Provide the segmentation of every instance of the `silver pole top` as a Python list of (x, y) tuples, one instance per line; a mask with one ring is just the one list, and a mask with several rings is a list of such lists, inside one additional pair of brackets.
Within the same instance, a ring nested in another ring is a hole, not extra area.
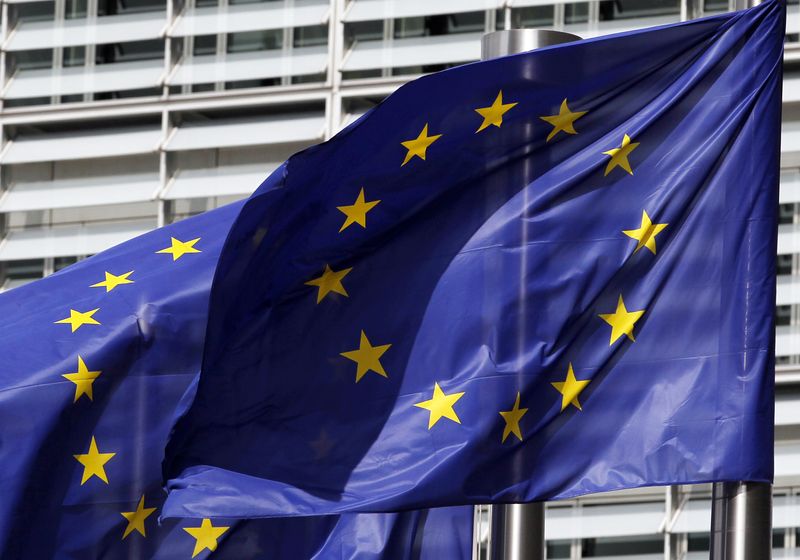
[(560, 31), (540, 29), (515, 29), (486, 33), (482, 38), (482, 59), (485, 60), (511, 54), (524, 52), (543, 47), (580, 40), (579, 36), (569, 33)]

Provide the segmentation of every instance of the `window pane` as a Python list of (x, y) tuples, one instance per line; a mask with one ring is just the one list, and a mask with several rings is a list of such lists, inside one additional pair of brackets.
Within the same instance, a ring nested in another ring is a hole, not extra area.
[(792, 255), (790, 254), (777, 255), (777, 274), (786, 275), (792, 273)]
[(776, 306), (775, 320), (776, 326), (786, 326), (790, 325), (791, 321), (791, 305), (784, 305), (780, 306)]
[(610, 537), (605, 538), (587, 539), (583, 540), (582, 548), (583, 552), (582, 556), (586, 558), (597, 557), (612, 557), (663, 553), (663, 536), (654, 535), (652, 536)]
[(194, 38), (193, 53), (195, 55), (202, 55), (213, 54), (216, 52), (217, 40), (217, 35), (205, 35), (203, 36), (198, 36)]
[(302, 47), (326, 45), (328, 41), (328, 25), (319, 25), (317, 26), (311, 26), (295, 28), (293, 31), (293, 43), (294, 47)]
[(43, 260), (39, 259), (32, 259), (34, 260), (11, 261), (6, 263), (5, 268), (5, 274), (6, 278), (15, 280), (22, 279), (35, 279), (43, 277)]
[(227, 36), (227, 52), (232, 53), (278, 49), (282, 47), (283, 33), (283, 29), (276, 30), (262, 30), (250, 32), (232, 33)]
[(54, 259), (54, 270), (57, 271), (61, 270), (77, 262), (79, 258), (72, 256), (74, 257), (59, 257)]
[(63, 65), (66, 67), (79, 66), (85, 64), (85, 47), (81, 46), (77, 47), (65, 47), (63, 53)]
[(569, 559), (571, 556), (571, 544), (569, 540), (556, 540), (554, 541), (548, 541), (546, 545), (546, 559)]
[(52, 68), (52, 58), (53, 54), (51, 49), (40, 49), (38, 50), (24, 51), (13, 54), (13, 58), (16, 68), (21, 69), (35, 69)]
[[(588, 3), (577, 3), (573, 4), (565, 4), (564, 8), (565, 12), (565, 23), (569, 24), (578, 23), (584, 23), (588, 21)], [(600, 2), (601, 6), (601, 13), (602, 15), (603, 5), (606, 2)]]
[(87, 13), (87, 0), (66, 0), (65, 5), (65, 18), (70, 19), (86, 17)]
[(794, 219), (794, 204), (781, 204), (779, 208), (779, 224), (789, 224), (793, 223)]

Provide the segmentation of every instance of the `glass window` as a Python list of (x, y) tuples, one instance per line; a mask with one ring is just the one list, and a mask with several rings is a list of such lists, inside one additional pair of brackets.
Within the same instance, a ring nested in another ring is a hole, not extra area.
[(217, 43), (217, 35), (205, 35), (203, 36), (198, 36), (194, 37), (193, 52), (195, 56), (212, 54), (216, 53)]
[(794, 222), (795, 205), (792, 203), (788, 204), (781, 204), (779, 208), (779, 224), (790, 224)]
[(383, 36), (383, 21), (369, 21), (365, 22), (358, 22), (345, 24), (345, 46), (349, 48), (356, 42), (376, 40), (381, 40)]
[(31, 259), (33, 260), (10, 261), (5, 264), (5, 275), (6, 279), (17, 280), (29, 280), (43, 278), (43, 268), (44, 264), (42, 259)]
[(689, 533), (688, 536), (688, 552), (705, 551), (710, 551), (710, 539), (708, 533)]
[(569, 559), (571, 556), (571, 542), (568, 540), (555, 540), (546, 542), (546, 559)]
[(775, 322), (776, 326), (786, 326), (790, 325), (791, 321), (791, 305), (782, 305), (780, 306), (776, 306), (775, 318)]
[(13, 9), (16, 8), (18, 22), (51, 21), (54, 19), (54, 2), (35, 2), (33, 3), (26, 3), (9, 6)]
[(705, 0), (703, 4), (703, 10), (705, 14), (716, 12), (724, 12), (729, 10), (729, 2), (726, 0)]
[(777, 274), (781, 275), (785, 275), (792, 274), (792, 255), (790, 254), (777, 255)]
[(785, 547), (785, 530), (778, 529), (773, 530), (772, 549), (779, 549)]
[(402, 38), (476, 32), (482, 32), (485, 27), (485, 12), (470, 12), (468, 13), (405, 18), (399, 18), (394, 21), (394, 38)]
[(612, 537), (589, 539), (582, 540), (582, 556), (585, 558), (598, 557), (614, 557), (663, 553), (663, 536), (655, 535), (650, 536)]
[(195, 5), (196, 7), (200, 7), (217, 6), (218, 4), (218, 0), (195, 0)]
[(227, 35), (227, 53), (247, 52), (278, 49), (282, 47), (283, 35), (283, 29), (276, 30), (263, 30), (248, 32), (233, 33)]
[(680, 13), (680, 3), (676, 0), (601, 0), (599, 8), (600, 20), (607, 20), (652, 17)]
[(318, 25), (314, 26), (298, 27), (293, 30), (293, 47), (303, 47), (327, 45), (328, 39), (328, 25)]
[[(588, 22), (588, 3), (575, 3), (571, 4), (565, 4), (564, 8), (565, 16), (565, 23), (570, 24)], [(603, 6), (606, 2), (601, 0), (600, 5), (600, 12), (602, 15)]]
[(71, 257), (59, 257), (54, 259), (54, 271), (59, 271), (77, 262), (78, 262), (78, 258), (73, 256)]
[(87, 0), (65, 0), (65, 19), (71, 19), (87, 17)]
[(100, 45), (96, 46), (96, 55), (95, 60), (97, 64), (103, 64), (117, 62), (126, 62), (131, 61), (160, 59), (164, 56), (163, 52), (164, 46), (163, 40), (152, 40)]
[(98, 0), (98, 15), (112, 15), (124, 13), (132, 13), (154, 11), (162, 11), (166, 8), (163, 0)]
[[(521, 28), (550, 27), (554, 26), (554, 5), (546, 5), (511, 9), (511, 28)], [(500, 30), (505, 28), (504, 10), (498, 10), (496, 21), (496, 29)]]
[(23, 51), (12, 54), (15, 68), (23, 70), (28, 69), (37, 69), (52, 68), (53, 49), (38, 49), (40, 50)]
[(67, 67), (82, 66), (85, 62), (85, 58), (86, 50), (84, 46), (80, 46), (76, 47), (66, 47), (63, 51), (63, 66)]

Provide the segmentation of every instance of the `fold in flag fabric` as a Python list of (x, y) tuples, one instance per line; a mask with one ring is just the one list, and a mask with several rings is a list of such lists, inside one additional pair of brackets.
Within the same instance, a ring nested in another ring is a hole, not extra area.
[[(197, 396), (166, 448), (167, 516), (263, 516), (385, 511), (455, 504), (544, 500), (639, 486), (730, 480), (769, 481), (773, 471), (773, 336), (781, 73), (784, 7), (773, 0), (751, 10), (549, 48), (455, 68), (410, 82), (332, 140), (291, 157), (245, 204), (222, 251), (211, 294), (208, 334)], [(325, 437), (331, 452), (321, 457), (308, 444)]]
[[(356, 514), (298, 519), (224, 520), (213, 518), (158, 521), (165, 494), (161, 486), (161, 458), (175, 415), (190, 402), (201, 361), (211, 280), (224, 239), (242, 204), (237, 204), (162, 228), (70, 267), (50, 277), (0, 295), (0, 357), (0, 496), (0, 558), (139, 559), (243, 558), (346, 559), (471, 558), (472, 507), (394, 514)], [(326, 441), (321, 438), (308, 444), (318, 454), (328, 453)]]

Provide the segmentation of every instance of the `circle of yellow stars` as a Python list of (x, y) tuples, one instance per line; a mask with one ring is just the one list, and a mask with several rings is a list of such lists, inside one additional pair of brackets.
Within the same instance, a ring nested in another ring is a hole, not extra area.
[[(340, 356), (356, 363), (355, 383), (360, 382), (370, 371), (384, 378), (390, 378), (380, 359), (393, 347), (391, 343), (373, 345), (362, 329), (358, 349), (341, 352)], [(461, 425), (456, 405), (466, 395), (465, 391), (445, 390), (435, 381), (430, 399), (414, 403), (414, 407), (428, 411), (428, 431), (444, 419)], [(614, 312), (597, 314), (611, 329), (609, 347), (624, 337), (634, 343), (634, 328), (647, 310), (628, 310), (620, 293)], [(101, 449), (93, 434), (87, 452), (73, 455), (83, 469), (80, 486), (95, 478), (108, 485), (106, 466), (118, 453)], [(337, 265), (326, 264), (320, 276), (307, 281), (305, 285), (316, 289), (316, 305), (331, 297), (349, 297), (343, 281), (355, 268), (333, 268)], [(352, 225), (367, 230), (367, 215), (380, 204), (382, 200), (369, 197), (361, 186), (354, 202), (335, 207), (345, 218), (337, 233), (349, 232)], [(538, 117), (552, 127), (545, 139), (546, 144), (560, 137), (579, 134), (576, 124), (588, 111), (573, 111), (565, 97), (555, 114)], [(474, 134), (487, 133), (490, 129), (501, 128), (506, 117), (520, 103), (506, 100), (501, 89), (489, 105), (473, 109), (482, 118)], [(656, 255), (656, 237), (667, 227), (668, 223), (655, 223), (644, 209), (638, 227), (622, 230), (622, 234), (636, 241), (635, 254), (643, 248)], [(578, 379), (570, 362), (565, 378), (550, 384), (561, 395), (560, 412), (572, 407), (582, 411), (580, 396), (592, 379)], [(400, 164), (401, 168), (417, 160), (426, 162), (429, 150), (444, 134), (431, 132), (427, 121), (415, 138), (399, 142), (406, 152)], [(85, 397), (88, 402), (93, 401), (94, 383), (103, 371), (91, 370), (82, 356), (77, 355), (77, 371), (61, 374), (74, 385), (73, 404)], [(184, 531), (195, 539), (192, 559), (205, 550), (215, 551), (222, 536), (230, 527), (214, 526), (211, 519), (202, 519), (199, 527), (184, 527)], [(619, 145), (601, 153), (609, 157), (603, 174), (607, 176), (617, 168), (634, 175), (629, 157), (640, 144), (624, 133)], [(521, 406), (522, 395), (518, 390), (511, 410), (498, 411), (504, 425), (500, 443), (504, 443), (512, 436), (519, 442), (524, 441), (520, 422), (529, 409)], [(145, 496), (141, 495), (134, 511), (119, 513), (128, 522), (120, 539), (125, 540), (134, 532), (146, 538), (146, 520), (156, 511), (156, 507), (145, 507)], [(68, 317), (55, 321), (55, 324), (68, 324), (72, 334), (87, 325), (99, 326), (103, 324), (96, 315), (101, 311), (100, 307), (83, 311), (70, 308)], [(172, 262), (203, 251), (197, 247), (201, 237), (186, 240), (170, 237), (169, 245), (154, 252), (170, 255)], [(121, 287), (135, 283), (134, 270), (122, 272), (104, 271), (104, 278), (87, 286), (101, 289), (107, 294)]]
[[(341, 356), (356, 363), (355, 383), (360, 382), (369, 371), (385, 378), (389, 377), (381, 360), (392, 344), (373, 345), (362, 329), (358, 349), (341, 352)], [(431, 398), (415, 403), (415, 407), (428, 411), (428, 430), (444, 419), (460, 425), (461, 421), (456, 409), (457, 402), (466, 394), (462, 391), (446, 391), (435, 381)], [(597, 314), (611, 329), (609, 347), (624, 337), (634, 343), (634, 329), (647, 310), (628, 310), (620, 293), (615, 311)], [(576, 123), (587, 114), (588, 110), (573, 110), (565, 97), (554, 114), (544, 115), (538, 118), (552, 127), (545, 139), (545, 143), (579, 133)], [(342, 281), (355, 269), (351, 267), (337, 269), (335, 265), (326, 264), (321, 275), (304, 283), (316, 289), (316, 304), (320, 304), (333, 293), (344, 298), (350, 297)], [(500, 89), (490, 104), (473, 110), (482, 118), (474, 134), (502, 127), (504, 120), (519, 103), (506, 98)], [(381, 203), (381, 199), (369, 199), (364, 187), (360, 187), (354, 203), (335, 207), (346, 217), (338, 232), (342, 233), (355, 224), (367, 230), (367, 214)], [(404, 167), (415, 160), (426, 161), (430, 150), (444, 133), (432, 133), (430, 123), (426, 122), (415, 138), (399, 142), (406, 152), (399, 166)], [(582, 411), (580, 396), (592, 379), (578, 379), (570, 362), (564, 380), (551, 382), (552, 387), (561, 395), (561, 413), (571, 406)], [(643, 210), (640, 224), (634, 228), (622, 230), (622, 234), (638, 242), (632, 254), (644, 248), (656, 255), (656, 237), (667, 227), (668, 223), (654, 223), (647, 212)], [(604, 171), (605, 177), (618, 168), (632, 175), (634, 171), (629, 159), (640, 143), (634, 142), (628, 134), (624, 134), (619, 145), (602, 152), (608, 159)], [(511, 410), (498, 411), (504, 423), (501, 444), (512, 436), (518, 441), (524, 441), (520, 422), (529, 409), (521, 406), (522, 395), (518, 390)]]

